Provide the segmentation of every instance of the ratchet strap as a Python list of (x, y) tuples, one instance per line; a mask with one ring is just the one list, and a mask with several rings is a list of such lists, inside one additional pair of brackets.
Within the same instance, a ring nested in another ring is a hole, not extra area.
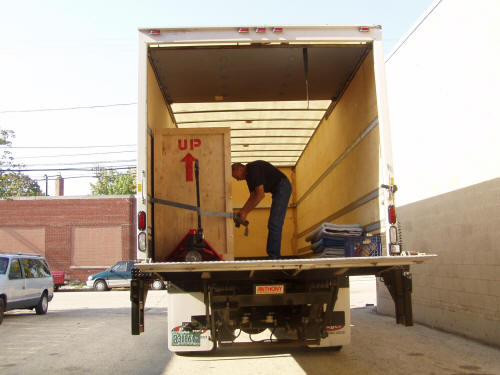
[(202, 211), (199, 207), (172, 201), (155, 198), (151, 198), (150, 201), (153, 203), (157, 203), (170, 206), (197, 212), (203, 216), (209, 216), (222, 217), (233, 218), (234, 214), (233, 212), (226, 212), (206, 211)]

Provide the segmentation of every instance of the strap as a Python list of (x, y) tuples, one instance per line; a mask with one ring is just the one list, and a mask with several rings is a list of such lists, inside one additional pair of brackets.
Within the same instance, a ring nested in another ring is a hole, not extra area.
[(211, 216), (222, 217), (233, 218), (234, 212), (223, 212), (205, 211), (201, 211), (198, 207), (191, 205), (181, 203), (172, 201), (155, 198), (151, 198), (150, 200), (152, 203), (156, 203), (170, 206), (193, 211), (198, 212), (203, 216)]

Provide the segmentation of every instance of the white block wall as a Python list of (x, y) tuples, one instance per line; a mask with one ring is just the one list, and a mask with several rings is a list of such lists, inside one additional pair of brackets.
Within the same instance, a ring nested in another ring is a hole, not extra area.
[[(500, 82), (500, 2), (495, 0), (443, 0), (436, 2), (420, 20), (386, 62), (390, 114), (396, 183), (400, 187), (397, 195), (398, 215), (403, 225), (404, 247), (408, 250), (421, 250), (438, 254), (439, 258), (426, 265), (412, 267), (414, 282), (414, 320), (500, 346), (500, 118), (499, 114)], [(383, 285), (378, 285), (378, 310), (383, 313), (393, 313), (393, 304)]]

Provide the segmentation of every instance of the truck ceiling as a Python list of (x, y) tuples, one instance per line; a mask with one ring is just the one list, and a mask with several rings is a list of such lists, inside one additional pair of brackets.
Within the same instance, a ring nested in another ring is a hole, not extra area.
[(244, 163), (258, 159), (264, 159), (278, 166), (294, 166), (322, 119), (330, 114), (372, 46), (369, 42), (326, 43), (304, 44), (283, 43), (278, 45), (261, 43), (242, 45), (207, 45), (181, 46), (173, 44), (151, 44), (148, 51), (149, 58), (166, 103), (170, 106), (170, 111), (177, 127), (231, 127), (231, 161)]

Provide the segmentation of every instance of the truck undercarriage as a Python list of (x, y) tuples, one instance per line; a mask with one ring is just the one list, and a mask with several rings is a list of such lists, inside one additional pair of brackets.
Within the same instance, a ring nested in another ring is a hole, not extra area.
[[(144, 331), (144, 310), (149, 284), (159, 276), (168, 282), (168, 293), (174, 296), (178, 294), (198, 294), (205, 309), (204, 313), (191, 315), (187, 312), (179, 331), (191, 341), (193, 334), (210, 331), (209, 340), (217, 347), (228, 345), (245, 345), (235, 341), (241, 330), (249, 335), (252, 345), (263, 344), (320, 345), (321, 340), (328, 337), (329, 332), (346, 324), (345, 311), (336, 309), (339, 293), (344, 288), (349, 288), (349, 276), (372, 275), (382, 278), (394, 301), (396, 322), (408, 326), (413, 325), (411, 300), (412, 284), (409, 264), (422, 262), (427, 256), (408, 257), (383, 257), (367, 259), (330, 259), (312, 260), (308, 263), (302, 260), (222, 262), (138, 264), (133, 272), (131, 287), (132, 315), (132, 335), (138, 335)], [(270, 339), (255, 341), (250, 337), (267, 329), (271, 331)], [(178, 340), (184, 340), (179, 333)], [(232, 263), (232, 268), (226, 264)]]

